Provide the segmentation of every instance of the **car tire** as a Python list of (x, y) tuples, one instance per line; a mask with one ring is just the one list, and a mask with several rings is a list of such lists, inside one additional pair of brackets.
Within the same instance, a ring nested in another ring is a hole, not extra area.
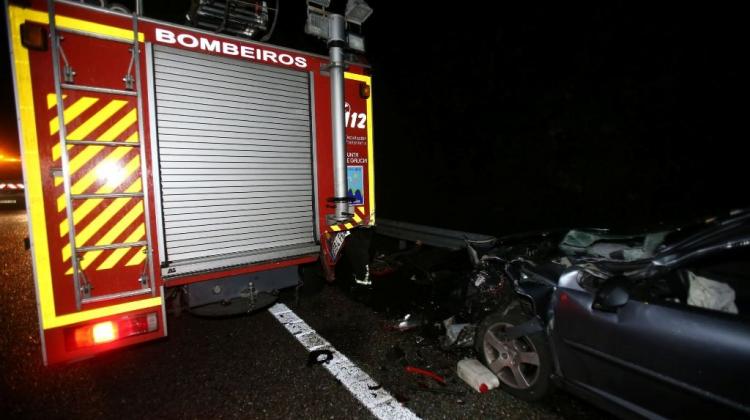
[(550, 377), (553, 370), (553, 357), (544, 331), (540, 331), (513, 339), (506, 339), (498, 338), (498, 333), (528, 321), (531, 317), (523, 312), (517, 303), (511, 305), (505, 310), (489, 315), (479, 324), (475, 338), (475, 348), (481, 360), (498, 378), (502, 389), (520, 399), (527, 401), (538, 401), (550, 393), (552, 386)]

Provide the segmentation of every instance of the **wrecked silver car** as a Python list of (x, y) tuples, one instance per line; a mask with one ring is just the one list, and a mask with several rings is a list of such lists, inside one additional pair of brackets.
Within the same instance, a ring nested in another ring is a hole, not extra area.
[(540, 400), (557, 384), (616, 414), (658, 417), (747, 416), (750, 412), (750, 397), (744, 385), (750, 372), (750, 212), (745, 210), (684, 227), (640, 235), (616, 235), (604, 230), (575, 230), (565, 233), (557, 246), (550, 246), (550, 236), (524, 241), (498, 239), (493, 245), (468, 243), (475, 264), (468, 293), (485, 297), (473, 299), (481, 306), (490, 287), (498, 289), (491, 310), (476, 326), (474, 345), (480, 359), (499, 377), (502, 389), (525, 400)]

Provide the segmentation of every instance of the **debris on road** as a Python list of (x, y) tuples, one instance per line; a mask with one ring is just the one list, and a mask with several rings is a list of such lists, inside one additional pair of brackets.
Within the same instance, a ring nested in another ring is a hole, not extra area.
[(405, 371), (412, 374), (421, 375), (430, 378), (443, 385), (447, 384), (446, 383), (445, 378), (438, 374), (429, 370), (416, 367), (412, 366), (406, 366)]
[(473, 345), (476, 326), (469, 323), (455, 323), (455, 316), (452, 316), (442, 322), (445, 329), (445, 334), (439, 338), (442, 348), (448, 348), (452, 346), (461, 347), (467, 347)]
[(425, 324), (424, 316), (417, 314), (410, 313), (405, 315), (402, 319), (397, 322), (393, 329), (400, 331), (405, 331), (413, 329), (421, 326)]
[(315, 350), (311, 351), (308, 355), (307, 366), (310, 367), (317, 364), (326, 364), (330, 362), (333, 358), (333, 351), (326, 349), (319, 350)]
[(459, 361), (457, 367), (457, 375), (460, 378), (479, 393), (485, 393), (499, 386), (499, 381), (496, 375), (476, 359), (464, 359)]

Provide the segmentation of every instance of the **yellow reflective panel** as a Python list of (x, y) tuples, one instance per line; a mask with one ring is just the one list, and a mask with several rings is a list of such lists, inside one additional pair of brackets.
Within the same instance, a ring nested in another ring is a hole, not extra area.
[[(99, 270), (110, 269), (122, 259), (126, 254), (132, 250), (132, 248), (121, 248), (112, 252), (111, 255), (96, 269)], [(132, 242), (136, 242), (142, 240), (145, 236), (145, 227), (142, 222), (137, 229), (130, 235), (126, 238), (124, 242), (128, 243)], [(134, 208), (140, 208), (142, 213), (142, 206), (137, 206)], [(133, 260), (131, 257), (131, 261)]]
[[(81, 98), (64, 110), (64, 118), (66, 125), (84, 112), (96, 103), (100, 99), (92, 97), (85, 97)], [(50, 136), (57, 133), (59, 129), (59, 124), (58, 117), (56, 116), (49, 121)], [(57, 149), (53, 149), (53, 160), (59, 159), (59, 143)]]
[(145, 247), (142, 247), (137, 254), (134, 255), (126, 264), (126, 266), (130, 266), (142, 264), (146, 257)]
[[(111, 202), (102, 212), (98, 214), (94, 220), (81, 230), (76, 232), (76, 243), (78, 246), (82, 246), (90, 239), (126, 205), (133, 198), (129, 197), (119, 198), (111, 200)], [(141, 190), (141, 180), (137, 179), (126, 191), (131, 192), (130, 190)], [(70, 247), (66, 245), (63, 249), (63, 261), (67, 261), (70, 257), (71, 253)]]
[[(47, 108), (50, 109), (56, 106), (57, 104), (57, 97), (55, 93), (51, 93), (47, 95)], [(63, 94), (62, 96), (64, 100), (65, 99), (67, 98), (67, 94)]]

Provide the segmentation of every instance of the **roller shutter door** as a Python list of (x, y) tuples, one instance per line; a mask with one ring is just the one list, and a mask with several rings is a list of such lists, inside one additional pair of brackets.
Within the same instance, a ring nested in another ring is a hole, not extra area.
[(214, 56), (159, 46), (153, 46), (153, 90), (155, 94), (161, 204), (163, 252), (166, 256), (164, 266), (180, 267), (163, 272), (175, 274), (214, 269), (276, 258), (289, 257), (316, 252), (318, 248), (314, 242), (314, 192), (310, 108), (310, 81), (307, 73), (271, 67), (234, 59)]

